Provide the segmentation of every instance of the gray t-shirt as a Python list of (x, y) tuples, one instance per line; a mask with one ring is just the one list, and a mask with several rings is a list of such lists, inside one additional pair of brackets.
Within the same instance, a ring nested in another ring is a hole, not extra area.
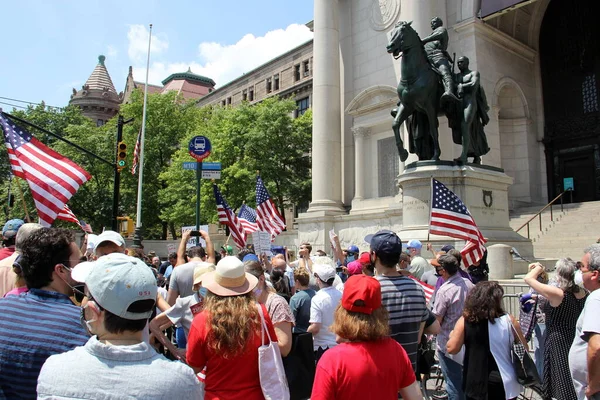
[(408, 269), (411, 274), (416, 278), (420, 280), (424, 272), (434, 269), (433, 268), (426, 259), (419, 255), (414, 256)]
[(576, 334), (569, 353), (569, 365), (575, 389), (579, 400), (585, 400), (585, 390), (588, 382), (587, 377), (588, 370), (587, 357), (587, 352), (589, 336), (592, 333), (600, 334), (600, 320), (598, 317), (598, 310), (600, 310), (600, 289), (591, 293), (586, 300), (585, 306), (577, 321), (576, 328)]
[(203, 398), (203, 389), (192, 369), (183, 363), (169, 361), (144, 342), (129, 346), (114, 346), (106, 345), (98, 341), (97, 336), (92, 336), (85, 345), (64, 353), (49, 357), (41, 369), (37, 384), (38, 399), (115, 399), (129, 397), (141, 399), (196, 399)]
[(422, 274), (421, 281), (428, 284), (429, 285), (435, 287), (439, 277), (440, 276), (436, 275), (435, 270), (429, 270)]
[(170, 278), (170, 289), (179, 291), (179, 297), (185, 297), (189, 296), (193, 294), (193, 276), (194, 270), (198, 263), (194, 261), (184, 264), (180, 265), (174, 268)]
[(191, 308), (193, 306), (200, 303), (201, 299), (196, 292), (193, 295), (177, 298), (175, 303), (172, 307), (165, 311), (165, 314), (173, 324), (180, 324), (183, 326), (186, 336), (188, 335), (193, 321), (194, 314)]

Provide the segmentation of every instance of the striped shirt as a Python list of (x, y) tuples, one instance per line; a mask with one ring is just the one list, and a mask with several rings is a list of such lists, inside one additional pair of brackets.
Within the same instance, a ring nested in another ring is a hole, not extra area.
[(89, 337), (80, 322), (80, 308), (74, 305), (67, 295), (38, 289), (30, 289), (28, 293), (0, 299), (0, 399), (7, 398), (36, 398), (36, 391), (37, 379), (42, 366), (48, 357), (54, 354), (62, 353), (85, 344)]
[(458, 320), (462, 315), (466, 298), (469, 292), (474, 286), (468, 279), (464, 278), (458, 272), (452, 276), (437, 290), (433, 312), (437, 317), (441, 317), (441, 330), (436, 339), (436, 349), (447, 355), (446, 346), (450, 333)]
[(411, 361), (414, 370), (416, 370), (416, 361), (420, 326), (422, 322), (426, 321), (429, 315), (426, 305), (424, 291), (415, 281), (407, 277), (401, 276), (376, 276), (376, 279), (380, 282), (382, 294), (382, 303), (386, 308), (389, 314), (389, 321), (391, 336), (403, 346)]

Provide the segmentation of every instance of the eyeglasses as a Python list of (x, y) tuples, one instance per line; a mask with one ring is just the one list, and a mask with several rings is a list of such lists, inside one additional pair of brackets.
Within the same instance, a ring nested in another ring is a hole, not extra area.
[[(86, 295), (84, 292), (85, 285), (83, 284), (72, 286), (67, 283), (73, 291), (74, 293), (75, 300), (79, 303), (81, 303), (83, 299)], [(71, 273), (72, 273), (72, 268), (66, 266), (66, 265), (62, 264), (62, 266), (66, 269)]]

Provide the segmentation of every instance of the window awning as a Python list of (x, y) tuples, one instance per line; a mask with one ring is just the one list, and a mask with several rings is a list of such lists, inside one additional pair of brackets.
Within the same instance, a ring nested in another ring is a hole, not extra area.
[(502, 13), (508, 12), (520, 7), (527, 5), (538, 0), (482, 0), (480, 14), (480, 18), (486, 20), (497, 16)]

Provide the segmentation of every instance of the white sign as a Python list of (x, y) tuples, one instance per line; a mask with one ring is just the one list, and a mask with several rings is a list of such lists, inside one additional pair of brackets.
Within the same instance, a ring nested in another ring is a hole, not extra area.
[(209, 170), (202, 170), (202, 179), (221, 179), (221, 171)]
[[(196, 246), (196, 237), (190, 237), (186, 245), (186, 249), (192, 247)], [(193, 231), (196, 229), (195, 225), (193, 226), (186, 226), (182, 227), (182, 234), (187, 231)], [(208, 232), (208, 225), (200, 225), (199, 229), (202, 231)], [(203, 238), (200, 237), (200, 245), (205, 248), (206, 248), (206, 243)]]
[(336, 236), (334, 228), (329, 231), (329, 236), (332, 247), (334, 250), (338, 248), (337, 247), (335, 240), (335, 236)]
[(265, 254), (268, 256), (272, 256), (271, 249), (271, 235), (269, 232), (259, 231), (257, 232), (253, 232), (252, 235), (255, 252), (258, 255)]
[(177, 246), (174, 244), (167, 244), (167, 252), (168, 254), (175, 253), (177, 250)]

